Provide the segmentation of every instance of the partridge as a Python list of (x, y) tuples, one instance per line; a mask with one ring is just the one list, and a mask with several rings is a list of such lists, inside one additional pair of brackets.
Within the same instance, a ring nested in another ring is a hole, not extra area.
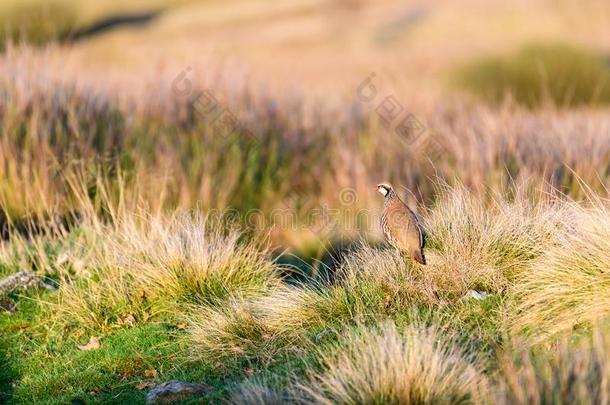
[(385, 197), (384, 206), (381, 218), (381, 227), (386, 238), (391, 245), (398, 250), (407, 254), (414, 260), (423, 265), (427, 264), (423, 251), (425, 240), (425, 235), (423, 227), (415, 214), (399, 197), (390, 184), (383, 183), (376, 186), (377, 190)]

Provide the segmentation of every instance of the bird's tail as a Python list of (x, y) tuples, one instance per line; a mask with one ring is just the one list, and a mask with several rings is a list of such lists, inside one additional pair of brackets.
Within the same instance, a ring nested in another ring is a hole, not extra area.
[(412, 254), (412, 258), (419, 263), (423, 265), (426, 265), (426, 260), (424, 255), (422, 251), (420, 250), (414, 250)]

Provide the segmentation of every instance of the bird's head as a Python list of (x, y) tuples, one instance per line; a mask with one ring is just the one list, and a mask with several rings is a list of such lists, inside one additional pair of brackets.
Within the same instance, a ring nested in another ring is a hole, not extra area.
[(389, 195), (393, 190), (392, 186), (388, 183), (379, 183), (376, 188), (378, 192), (382, 194), (385, 197)]

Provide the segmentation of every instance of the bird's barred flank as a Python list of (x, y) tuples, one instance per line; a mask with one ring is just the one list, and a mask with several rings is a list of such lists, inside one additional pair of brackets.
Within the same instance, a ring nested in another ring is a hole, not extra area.
[(380, 224), (384, 235), (389, 243), (395, 248), (419, 263), (425, 266), (426, 262), (423, 250), (425, 242), (424, 233), (422, 225), (415, 214), (399, 197), (390, 184), (386, 183), (377, 184), (377, 189), (385, 198), (383, 211), (381, 217)]

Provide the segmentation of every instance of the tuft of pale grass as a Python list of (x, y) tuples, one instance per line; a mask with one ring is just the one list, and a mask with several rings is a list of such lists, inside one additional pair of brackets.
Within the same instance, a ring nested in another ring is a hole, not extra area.
[(60, 289), (60, 300), (54, 308), (58, 316), (74, 321), (93, 329), (104, 329), (112, 325), (121, 326), (125, 317), (131, 315), (138, 320), (144, 320), (160, 311), (176, 314), (185, 313), (191, 304), (218, 305), (234, 296), (251, 297), (261, 294), (279, 283), (279, 274), (274, 264), (265, 257), (265, 251), (255, 244), (240, 240), (240, 235), (234, 231), (221, 231), (218, 224), (210, 224), (204, 216), (183, 214), (170, 217), (128, 214), (122, 213), (110, 224), (97, 223), (95, 244), (88, 248), (93, 252), (86, 268), (72, 278), (66, 278)]
[(323, 305), (323, 301), (333, 294), (332, 288), (300, 287), (283, 286), (274, 290), (269, 294), (261, 297), (252, 303), (253, 309), (270, 330), (279, 335), (295, 335), (300, 333), (317, 329), (325, 324), (324, 314), (321, 313), (320, 306)]
[(555, 351), (542, 353), (537, 356), (528, 350), (522, 350), (512, 355), (506, 354), (500, 362), (501, 372), (496, 394), (497, 404), (610, 404), (610, 338), (606, 330), (596, 329), (593, 333), (591, 338), (577, 344), (571, 344), (565, 339), (557, 346)]
[(190, 331), (193, 355), (204, 358), (211, 363), (221, 367), (224, 360), (235, 357), (246, 358), (254, 356), (258, 353), (263, 355), (262, 350), (263, 342), (269, 335), (267, 328), (252, 312), (248, 303), (240, 300), (234, 300), (221, 307), (202, 307), (192, 311), (193, 315), (189, 323), (191, 324)]
[(106, 261), (111, 256), (114, 265), (124, 269), (133, 275), (152, 298), (169, 297), (180, 302), (211, 304), (238, 293), (242, 297), (259, 295), (279, 283), (279, 276), (275, 265), (266, 258), (264, 249), (258, 244), (241, 240), (241, 236), (238, 232), (221, 230), (222, 224), (212, 224), (205, 216), (197, 214), (180, 214), (166, 219), (161, 216), (148, 218), (143, 223), (132, 217), (120, 221), (114, 234), (110, 239), (101, 259)]
[(448, 341), (441, 338), (439, 331), (411, 326), (403, 331), (399, 330), (393, 324), (387, 323), (378, 330), (368, 330), (347, 336), (340, 345), (321, 355), (324, 372), (310, 371), (310, 381), (300, 384), (299, 388), (305, 395), (310, 403), (325, 404), (399, 403), (412, 404), (436, 403), (440, 404), (471, 403), (479, 402), (484, 396), (487, 383), (470, 358)]
[(479, 197), (472, 194), (461, 185), (449, 188), (445, 187), (437, 204), (427, 217), (428, 241), (427, 245), (432, 252), (428, 254), (430, 265), (425, 268), (427, 276), (438, 280), (450, 297), (461, 295), (471, 289), (483, 290), (494, 293), (500, 293), (506, 289), (515, 275), (523, 271), (529, 261), (539, 256), (554, 243), (555, 237), (570, 221), (568, 205), (552, 198), (543, 196), (538, 202), (532, 202), (527, 196), (517, 195), (512, 202), (507, 202), (505, 198), (493, 195), (487, 204)]
[(610, 317), (610, 213), (607, 207), (597, 204), (592, 208), (574, 207), (577, 218), (576, 226), (568, 232), (559, 235), (559, 243), (547, 247), (546, 253), (532, 262), (527, 271), (521, 272), (512, 289), (513, 306), (509, 312), (509, 323), (513, 331), (529, 333), (536, 342), (569, 331), (578, 325), (587, 324)]
[(136, 323), (145, 322), (155, 314), (153, 305), (132, 275), (119, 269), (108, 268), (102, 269), (89, 277), (61, 284), (57, 301), (50, 303), (54, 320), (64, 325), (77, 326), (77, 330), (82, 333), (84, 329), (91, 331), (99, 331), (106, 332), (110, 329), (119, 327), (132, 326)]
[(234, 300), (226, 305), (217, 307), (199, 307), (191, 311), (190, 330), (192, 345), (192, 356), (200, 358), (220, 368), (231, 366), (235, 360), (269, 364), (279, 356), (286, 353), (299, 354), (307, 346), (305, 340), (300, 339), (300, 331), (276, 330), (265, 322), (264, 314), (260, 314), (252, 303), (244, 300)]

